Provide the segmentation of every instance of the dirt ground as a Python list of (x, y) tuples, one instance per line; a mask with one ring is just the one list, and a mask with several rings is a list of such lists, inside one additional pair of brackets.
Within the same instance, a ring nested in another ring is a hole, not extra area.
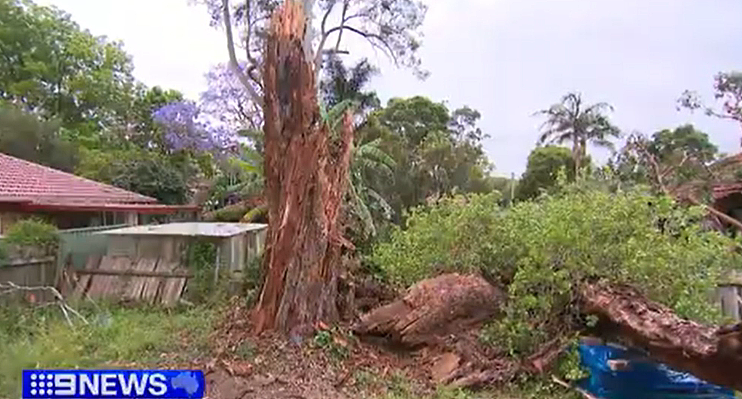
[(207, 398), (212, 399), (284, 398), (307, 399), (383, 398), (391, 396), (397, 398), (422, 398), (435, 390), (429, 378), (429, 367), (425, 363), (425, 353), (403, 353), (381, 348), (373, 342), (362, 342), (340, 327), (317, 326), (319, 331), (308, 334), (292, 334), (288, 337), (276, 335), (255, 336), (251, 332), (248, 308), (237, 305), (229, 307), (210, 339), (211, 353), (208, 358), (194, 359), (188, 364), (172, 364), (178, 367), (190, 367), (204, 370), (206, 380)]

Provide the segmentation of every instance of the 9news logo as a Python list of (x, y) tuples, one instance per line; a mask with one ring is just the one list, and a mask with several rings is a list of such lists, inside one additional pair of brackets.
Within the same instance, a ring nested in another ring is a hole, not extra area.
[(202, 372), (197, 370), (24, 370), (22, 376), (23, 386), (22, 391), (24, 399), (88, 398), (92, 399), (101, 398), (138, 398), (142, 399), (169, 398), (199, 399), (204, 397), (204, 377)]

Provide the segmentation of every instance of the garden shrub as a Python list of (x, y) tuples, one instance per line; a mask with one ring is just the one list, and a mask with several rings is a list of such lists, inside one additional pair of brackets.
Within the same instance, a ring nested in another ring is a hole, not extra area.
[(390, 241), (377, 246), (372, 257), (395, 282), (406, 285), (442, 272), (452, 271), (467, 272), (483, 270), (506, 288), (509, 299), (505, 305), (504, 316), (484, 331), (484, 338), (511, 354), (526, 353), (547, 340), (586, 323), (574, 305), (576, 288), (581, 282), (603, 279), (616, 284), (630, 284), (647, 296), (672, 308), (678, 315), (703, 322), (719, 321), (720, 309), (713, 296), (716, 285), (724, 273), (740, 264), (733, 240), (715, 232), (702, 231), (698, 222), (702, 214), (701, 208), (682, 208), (669, 198), (652, 196), (640, 191), (611, 193), (572, 185), (556, 196), (545, 196), (534, 202), (523, 202), (507, 210), (498, 209), (487, 196), (451, 199), (432, 209), (415, 211), (406, 230), (399, 229), (393, 233)]
[(39, 219), (33, 218), (19, 221), (11, 226), (4, 238), (4, 245), (20, 247), (33, 247), (43, 250), (46, 254), (51, 254), (57, 247), (59, 239), (58, 232), (58, 228)]
[(464, 196), (443, 199), (434, 207), (422, 206), (411, 210), (405, 229), (395, 225), (391, 229), (389, 241), (377, 245), (369, 259), (383, 270), (392, 282), (401, 285), (408, 286), (419, 280), (442, 272), (465, 271), (477, 270), (492, 262), (488, 239), (491, 235), (500, 212), (498, 203), (500, 199), (499, 193), (494, 192), (489, 194), (469, 196), (467, 200)]

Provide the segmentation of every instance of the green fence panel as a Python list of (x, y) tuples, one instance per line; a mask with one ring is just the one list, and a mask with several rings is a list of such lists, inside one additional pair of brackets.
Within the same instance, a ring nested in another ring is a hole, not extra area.
[(57, 259), (59, 268), (61, 268), (69, 258), (71, 266), (77, 269), (84, 268), (86, 262), (89, 256), (94, 255), (105, 255), (107, 247), (107, 236), (95, 233), (103, 231), (127, 227), (129, 226), (125, 224), (118, 225), (102, 226), (64, 230), (59, 231), (59, 249)]

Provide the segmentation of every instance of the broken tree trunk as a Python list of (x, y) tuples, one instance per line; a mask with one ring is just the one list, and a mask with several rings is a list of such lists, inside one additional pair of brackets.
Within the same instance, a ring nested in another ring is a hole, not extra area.
[[(564, 348), (564, 337), (556, 337), (541, 348), (534, 348), (533, 354), (519, 363), (488, 355), (476, 348), (479, 344), (466, 338), (467, 328), (478, 328), (482, 321), (496, 317), (505, 295), (481, 277), (449, 274), (419, 282), (408, 290), (403, 298), (374, 310), (363, 316), (354, 330), (360, 335), (379, 335), (387, 337), (394, 343), (413, 348), (420, 345), (441, 346), (444, 352), (433, 367), (432, 374), (437, 381), (468, 387), (506, 382), (518, 373), (543, 373)], [(680, 318), (666, 307), (648, 300), (630, 288), (587, 284), (581, 289), (578, 296), (582, 311), (599, 317), (611, 327), (603, 332), (639, 348), (647, 349), (651, 358), (678, 370), (688, 372), (711, 383), (742, 391), (742, 325), (724, 329), (705, 326)], [(455, 346), (446, 338), (453, 334), (460, 335)]]
[(357, 333), (390, 337), (396, 343), (412, 347), (429, 342), (437, 336), (445, 335), (455, 329), (461, 330), (462, 324), (467, 327), (492, 317), (496, 314), (503, 297), (502, 293), (481, 277), (470, 275), (447, 274), (421, 281), (409, 289), (403, 298), (374, 310), (363, 316), (354, 329)]
[(651, 358), (677, 369), (688, 372), (708, 382), (742, 391), (742, 331), (733, 328), (727, 332), (682, 319), (666, 307), (648, 300), (630, 288), (609, 286), (600, 284), (588, 285), (583, 287), (580, 294), (584, 311), (602, 317), (618, 328), (619, 335), (633, 344), (648, 351)]
[(316, 85), (312, 63), (306, 57), (303, 46), (306, 17), (300, 2), (287, 1), (274, 13), (268, 35), (264, 65), (264, 127), (265, 153), (264, 157), (265, 193), (268, 206), (269, 225), (263, 266), (266, 278), (254, 316), (255, 327), (258, 332), (270, 329), (285, 331), (322, 320), (329, 322), (337, 319), (338, 313), (336, 304), (338, 272), (342, 248), (351, 245), (342, 236), (342, 231), (338, 225), (338, 217), (346, 185), (352, 142), (352, 123), (350, 115), (346, 115), (337, 137), (332, 137), (328, 126), (322, 119), (318, 106)]

